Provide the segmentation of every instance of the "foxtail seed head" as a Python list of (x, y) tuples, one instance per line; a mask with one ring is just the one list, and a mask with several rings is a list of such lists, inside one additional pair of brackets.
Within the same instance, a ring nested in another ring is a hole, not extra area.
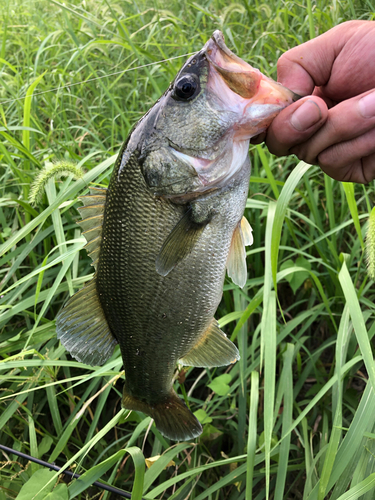
[(72, 175), (75, 180), (82, 178), (84, 172), (79, 166), (70, 162), (65, 160), (61, 160), (53, 163), (51, 162), (46, 162), (45, 167), (41, 170), (31, 186), (29, 197), (30, 203), (35, 205), (40, 201), (43, 195), (45, 186), (49, 179), (53, 178), (58, 179)]

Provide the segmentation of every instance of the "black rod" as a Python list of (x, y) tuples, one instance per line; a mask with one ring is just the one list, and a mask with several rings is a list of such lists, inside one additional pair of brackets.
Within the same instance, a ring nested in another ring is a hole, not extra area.
[[(59, 472), (61, 468), (53, 464), (44, 461), (21, 452), (0, 444), (0, 449), (9, 453), (11, 453), (28, 460), (48, 468), (57, 472)], [(131, 494), (112, 486), (96, 481), (91, 484), (103, 489), (116, 494), (126, 498), (131, 498)], [(77, 474), (67, 470), (60, 472), (72, 478), (77, 478), (81, 477), (81, 474)]]

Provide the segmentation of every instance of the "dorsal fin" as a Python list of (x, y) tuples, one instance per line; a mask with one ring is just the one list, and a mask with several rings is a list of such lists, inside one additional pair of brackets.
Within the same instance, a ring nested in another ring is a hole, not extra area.
[(87, 241), (85, 247), (89, 256), (94, 260), (92, 264), (96, 270), (101, 243), (102, 223), (103, 225), (104, 212), (107, 189), (103, 188), (90, 187), (90, 194), (79, 197), (79, 200), (83, 201), (84, 206), (78, 208), (82, 218), (78, 223), (81, 227), (83, 231), (83, 234)]

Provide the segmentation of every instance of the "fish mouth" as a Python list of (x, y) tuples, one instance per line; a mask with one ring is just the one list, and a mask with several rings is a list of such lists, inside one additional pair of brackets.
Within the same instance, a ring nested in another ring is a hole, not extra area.
[(298, 95), (269, 78), (265, 77), (260, 71), (254, 68), (235, 54), (226, 46), (223, 34), (217, 29), (204, 47), (207, 60), (209, 61), (211, 67), (222, 79), (225, 82), (229, 89), (239, 96), (247, 100), (258, 101), (265, 104), (274, 104), (284, 107), (300, 98)]

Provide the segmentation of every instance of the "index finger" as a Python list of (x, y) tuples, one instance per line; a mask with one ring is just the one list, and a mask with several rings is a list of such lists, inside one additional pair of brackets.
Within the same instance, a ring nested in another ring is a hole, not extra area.
[(303, 96), (312, 94), (315, 87), (322, 87), (327, 85), (330, 79), (333, 65), (343, 48), (354, 32), (363, 27), (366, 21), (351, 21), (339, 25), (318, 37), (298, 46), (293, 48), (282, 55), (277, 63), (278, 75), (278, 81), (298, 94)]

